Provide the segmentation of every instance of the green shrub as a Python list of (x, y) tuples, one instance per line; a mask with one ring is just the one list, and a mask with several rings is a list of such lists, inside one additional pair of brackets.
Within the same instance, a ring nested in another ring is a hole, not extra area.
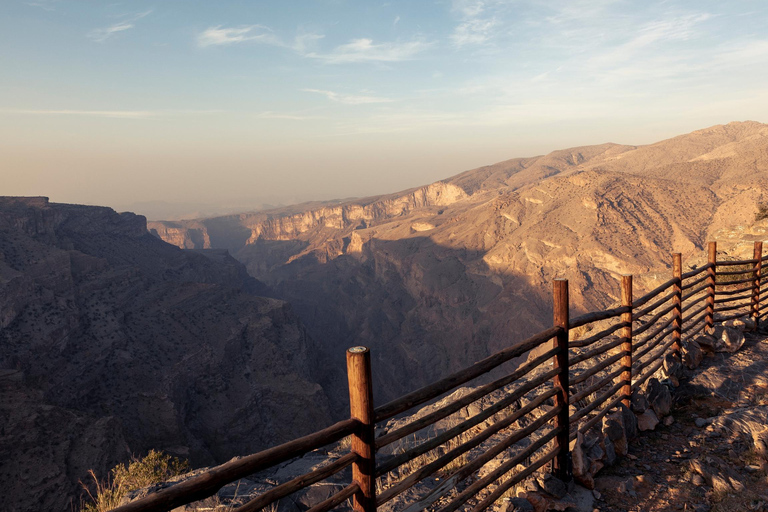
[(92, 503), (84, 503), (80, 511), (85, 512), (105, 512), (118, 506), (121, 500), (128, 492), (162, 482), (189, 471), (189, 461), (179, 459), (152, 449), (143, 459), (134, 458), (127, 464), (119, 464), (112, 469), (109, 477), (104, 480), (99, 480), (94, 471), (89, 471), (95, 487), (95, 493), (85, 484), (81, 483)]

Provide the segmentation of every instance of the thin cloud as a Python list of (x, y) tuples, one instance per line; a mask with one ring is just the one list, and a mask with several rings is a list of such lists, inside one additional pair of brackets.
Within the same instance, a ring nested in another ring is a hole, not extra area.
[(29, 1), (24, 3), (29, 6), (34, 7), (40, 8), (47, 11), (54, 11), (56, 10), (53, 4), (59, 0), (40, 0), (38, 1)]
[(324, 54), (318, 53), (306, 53), (306, 57), (317, 59), (332, 64), (371, 62), (398, 62), (413, 59), (418, 54), (431, 47), (432, 43), (419, 40), (404, 42), (398, 42), (374, 43), (372, 39), (362, 38), (352, 40), (348, 43), (336, 47), (332, 52)]
[(198, 44), (200, 47), (228, 45), (250, 41), (255, 41), (279, 46), (283, 46), (282, 42), (278, 39), (270, 28), (262, 25), (252, 25), (234, 28), (224, 28), (220, 25), (214, 27), (210, 27), (198, 35)]
[(100, 43), (105, 41), (117, 33), (131, 29), (135, 27), (134, 23), (140, 19), (145, 17), (152, 13), (152, 9), (147, 11), (126, 16), (123, 20), (104, 28), (95, 29), (88, 33), (87, 37), (95, 41)]
[(317, 41), (324, 38), (323, 35), (311, 33), (297, 35), (293, 42), (287, 42), (274, 33), (272, 29), (263, 25), (251, 25), (232, 28), (226, 28), (220, 25), (206, 29), (197, 36), (197, 42), (199, 47), (232, 45), (241, 43), (252, 42), (290, 49), (303, 57), (320, 60), (332, 64), (370, 62), (397, 62), (414, 58), (417, 54), (432, 46), (432, 43), (419, 40), (404, 42), (392, 42), (376, 43), (371, 39), (366, 38), (354, 39), (347, 43), (339, 46), (327, 53), (320, 52), (314, 49)]
[(348, 95), (326, 90), (310, 89), (301, 89), (302, 91), (320, 94), (326, 96), (329, 100), (340, 103), (350, 105), (357, 105), (383, 103), (393, 102), (395, 100), (388, 98), (371, 96), (355, 95)]
[(487, 10), (490, 4), (499, 4), (495, 1), (481, 0), (455, 0), (453, 6), (453, 11), (458, 14), (461, 21), (456, 27), (450, 37), (454, 45), (459, 48), (470, 45), (481, 45), (487, 43), (495, 34), (495, 28), (502, 24), (496, 15), (488, 14)]

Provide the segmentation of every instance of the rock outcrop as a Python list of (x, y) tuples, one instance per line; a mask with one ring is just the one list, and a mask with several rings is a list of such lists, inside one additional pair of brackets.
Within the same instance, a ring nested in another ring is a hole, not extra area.
[(45, 198), (0, 198), (0, 469), (4, 510), (64, 510), (91, 468), (103, 476), (113, 464), (154, 447), (192, 460), (193, 464), (208, 464), (258, 450), (309, 432), (331, 422), (330, 405), (320, 382), (335, 378), (288, 303), (255, 295), (265, 287), (247, 274), (243, 266), (221, 251), (203, 254), (178, 249), (147, 233), (145, 218), (104, 208), (49, 203)]

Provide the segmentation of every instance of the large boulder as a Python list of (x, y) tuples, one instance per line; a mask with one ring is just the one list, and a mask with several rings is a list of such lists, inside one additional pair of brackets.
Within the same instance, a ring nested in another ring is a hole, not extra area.
[(698, 367), (703, 359), (703, 352), (702, 348), (696, 340), (687, 340), (682, 343), (682, 362), (687, 368), (692, 370)]
[(719, 325), (714, 327), (710, 332), (706, 333), (712, 335), (715, 340), (715, 351), (733, 353), (739, 350), (743, 345), (745, 341), (745, 337), (742, 331), (729, 327)]
[(646, 395), (651, 408), (652, 408), (658, 418), (661, 418), (668, 415), (671, 411), (672, 399), (668, 388), (662, 384), (655, 378), (650, 378), (646, 387)]
[(652, 409), (648, 409), (643, 413), (637, 416), (638, 428), (639, 431), (645, 431), (654, 430), (658, 424), (659, 420), (657, 416)]

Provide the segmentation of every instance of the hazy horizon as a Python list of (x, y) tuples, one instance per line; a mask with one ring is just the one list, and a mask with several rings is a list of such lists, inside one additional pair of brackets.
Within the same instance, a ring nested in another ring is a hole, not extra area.
[(223, 212), (308, 201), (384, 194), (433, 182), (476, 167), (518, 157), (529, 157), (564, 148), (609, 142), (641, 145), (733, 120), (768, 120), (768, 37), (763, 34), (768, 8), (756, 1), (714, 2), (658, 1), (639, 4), (618, 0), (582, 1), (524, 1), (484, 0), (365, 3), (331, 0), (290, 4), (181, 1), (85, 4), (67, 0), (17, 0), (0, 6), (0, 65), (6, 72), (0, 87), (1, 195), (45, 195), (54, 201), (107, 205), (123, 211), (139, 205), (146, 211)]

